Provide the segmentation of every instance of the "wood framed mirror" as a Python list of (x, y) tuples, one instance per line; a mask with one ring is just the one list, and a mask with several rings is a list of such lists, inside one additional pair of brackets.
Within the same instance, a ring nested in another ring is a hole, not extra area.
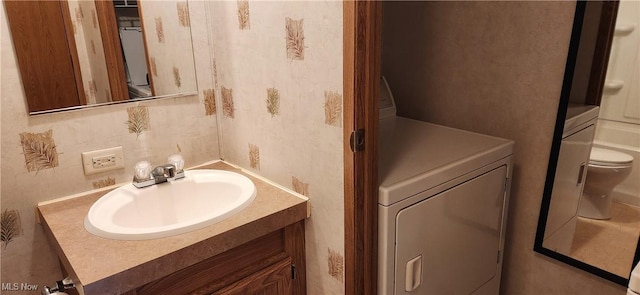
[(29, 112), (33, 115), (94, 106), (164, 97), (193, 95), (197, 93), (192, 40), (187, 1), (139, 1), (135, 0), (105, 1), (60, 0), (50, 1), (26, 1), (4, 0), (4, 4), (21, 74)]

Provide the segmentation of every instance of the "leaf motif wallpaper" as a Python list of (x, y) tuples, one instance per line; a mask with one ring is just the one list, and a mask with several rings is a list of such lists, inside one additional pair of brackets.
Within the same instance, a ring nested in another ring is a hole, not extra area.
[(205, 113), (208, 116), (214, 115), (216, 112), (215, 92), (214, 89), (204, 89), (203, 92), (204, 101)]
[[(97, 23), (95, 9), (95, 5), (93, 1), (71, 0), (67, 2), (72, 16), (71, 20), (74, 30), (74, 36), (78, 57), (79, 66), (88, 104), (108, 102), (110, 97), (105, 96), (107, 90), (110, 88), (109, 83), (105, 55), (104, 57), (103, 44), (100, 29)], [(92, 17), (84, 17), (86, 12)]]
[(328, 249), (328, 256), (327, 258), (329, 271), (328, 272), (330, 276), (343, 283), (344, 277), (344, 260), (343, 256), (339, 253), (331, 249)]
[(163, 27), (162, 18), (160, 17), (156, 17), (154, 18), (155, 22), (155, 30), (158, 43), (164, 43), (165, 40), (164, 35), (164, 31)]
[(188, 10), (188, 5), (186, 1), (184, 2), (177, 2), (176, 4), (177, 8), (177, 12), (180, 26), (187, 27), (191, 26), (190, 25), (190, 20)]
[(249, 159), (250, 167), (256, 170), (260, 170), (260, 158), (259, 149), (256, 145), (250, 144), (249, 145)]
[[(56, 254), (45, 237), (40, 224), (36, 223), (35, 207), (37, 203), (92, 190), (96, 188), (131, 181), (134, 163), (141, 160), (147, 160), (155, 164), (165, 163), (168, 155), (175, 154), (179, 146), (187, 168), (220, 158), (216, 116), (207, 116), (203, 108), (206, 97), (204, 89), (213, 89), (213, 80), (207, 23), (206, 2), (193, 0), (188, 6), (193, 40), (187, 40), (189, 50), (195, 53), (195, 69), (179, 68), (183, 88), (189, 79), (200, 87), (197, 95), (146, 101), (143, 108), (148, 115), (150, 128), (140, 134), (130, 133), (126, 121), (130, 120), (128, 109), (136, 106), (132, 104), (119, 104), (94, 108), (35, 116), (28, 115), (19, 72), (4, 9), (0, 9), (1, 73), (0, 93), (1, 169), (1, 187), (0, 200), (5, 221), (4, 239), (1, 246), (1, 282), (23, 282), (40, 286), (49, 285), (63, 277)], [(84, 175), (80, 153), (114, 146), (123, 146), (125, 168), (92, 175)], [(91, 10), (83, 6), (94, 1), (76, 1), (78, 12), (84, 11), (84, 21), (89, 23), (77, 24), (76, 35), (91, 26)], [(7, 216), (19, 217), (18, 229), (8, 235)], [(176, 50), (186, 50), (183, 42), (170, 41), (169, 33), (165, 32), (165, 47), (178, 43)], [(178, 27), (176, 4), (170, 3), (169, 8)], [(97, 85), (95, 89), (96, 96), (107, 95), (106, 91)], [(171, 63), (168, 72), (170, 79), (167, 83), (174, 86)], [(169, 31), (169, 23), (163, 22), (165, 30)], [(160, 54), (158, 58), (169, 59)], [(149, 25), (152, 33), (154, 25)]]
[(235, 111), (233, 98), (232, 89), (228, 89), (223, 86), (222, 88), (221, 86), (222, 96), (222, 103), (224, 116), (227, 118), (234, 118), (234, 113)]
[(158, 74), (155, 57), (150, 57), (149, 59), (149, 63), (150, 71), (155, 78), (156, 76), (157, 78)]
[(116, 178), (108, 177), (107, 178), (98, 180), (97, 181), (93, 181), (93, 188), (97, 189), (109, 186), (114, 185), (116, 184), (115, 179)]
[[(344, 254), (344, 200), (342, 120), (343, 36), (342, 1), (247, 1), (250, 12), (250, 28), (242, 29), (243, 1), (211, 1), (209, 7), (211, 18), (213, 62), (219, 102), (223, 110), (219, 117), (222, 155), (225, 160), (254, 171), (267, 178), (310, 198), (311, 202), (311, 218), (306, 222), (307, 294), (344, 294), (341, 266)], [(332, 256), (329, 261), (327, 249), (331, 249)], [(239, 19), (240, 27), (231, 22)]]
[(129, 118), (126, 122), (128, 127), (129, 133), (135, 133), (138, 137), (142, 132), (150, 129), (150, 121), (148, 108), (145, 106), (137, 106), (135, 107), (131, 107), (127, 108), (128, 118)]
[(22, 229), (20, 215), (17, 210), (11, 210), (5, 209), (1, 214), (1, 218), (0, 223), (1, 227), (0, 240), (3, 244), (2, 246), (3, 250), (6, 250), (7, 246), (16, 238), (22, 234)]
[(238, 9), (238, 18), (239, 26), (240, 30), (246, 30), (250, 29), (250, 25), (249, 6), (249, 2), (246, 0), (239, 0), (237, 1)]
[(176, 87), (180, 88), (182, 84), (179, 68), (178, 68), (174, 66), (173, 69), (174, 83), (176, 86)]
[(287, 44), (286, 42), (287, 58), (294, 60), (304, 60), (304, 36), (303, 19), (298, 20), (294, 20), (288, 17), (286, 19), (286, 36)]
[(267, 91), (267, 98), (266, 102), (267, 106), (267, 111), (272, 117), (278, 114), (279, 113), (280, 101), (279, 92), (277, 89), (273, 88), (268, 88)]
[[(238, 2), (188, 1), (190, 28), (181, 26), (177, 1), (143, 1), (140, 7), (151, 16), (143, 20), (150, 31), (147, 42), (158, 42), (155, 19), (160, 18), (165, 51), (150, 54), (151, 74), (168, 87), (177, 87), (173, 69), (178, 67), (181, 87), (186, 88), (190, 82), (199, 87), (196, 96), (147, 101), (141, 107), (125, 104), (33, 117), (28, 117), (21, 89), (20, 80), (3, 10), (0, 38), (2, 42), (2, 125), (2, 206), (19, 212), (23, 234), (14, 237), (2, 254), (2, 281), (26, 281), (41, 285), (50, 284), (62, 276), (56, 256), (35, 221), (34, 208), (35, 203), (131, 180), (133, 163), (141, 160), (163, 164), (167, 156), (180, 150), (189, 167), (221, 157), (311, 198), (311, 218), (306, 224), (307, 286), (310, 294), (340, 294), (344, 292), (343, 282), (333, 275), (339, 272), (344, 250), (342, 129), (325, 123), (325, 91), (342, 89), (342, 2), (246, 2), (250, 8), (250, 29), (242, 30), (234, 24), (238, 16)], [(59, 161), (55, 169), (27, 170), (20, 133), (39, 133), (51, 129)], [(83, 174), (80, 153), (113, 146), (124, 146), (125, 168), (89, 176)], [(195, 65), (186, 68), (173, 58), (177, 52), (194, 51)], [(173, 31), (192, 29), (193, 40), (174, 40)], [(22, 263), (24, 257), (38, 257), (38, 267)], [(289, 26), (292, 48), (287, 49), (287, 18)], [(106, 93), (96, 86), (96, 95)], [(83, 20), (90, 20), (88, 9)]]
[(293, 176), (292, 179), (292, 189), (296, 192), (300, 194), (308, 197), (309, 195), (309, 184), (304, 182)]
[(325, 101), (324, 105), (325, 115), (325, 124), (338, 127), (342, 127), (342, 96), (338, 93), (330, 91), (325, 91)]
[[(192, 32), (200, 27), (206, 27), (206, 19), (197, 25), (189, 14), (192, 5), (201, 6), (206, 5), (200, 1), (186, 1), (164, 0), (162, 1), (138, 1), (138, 8), (141, 12), (141, 23), (147, 33), (144, 35), (149, 61), (150, 73), (153, 77), (153, 92), (156, 96), (197, 91), (196, 72), (192, 53), (193, 49)], [(209, 52), (203, 52), (204, 57), (210, 56)], [(202, 45), (208, 46), (208, 41)]]
[(28, 172), (36, 171), (36, 174), (39, 170), (54, 168), (58, 166), (58, 154), (54, 140), (52, 136), (52, 130), (50, 129), (42, 133), (21, 133), (20, 136), (25, 163), (26, 168)]

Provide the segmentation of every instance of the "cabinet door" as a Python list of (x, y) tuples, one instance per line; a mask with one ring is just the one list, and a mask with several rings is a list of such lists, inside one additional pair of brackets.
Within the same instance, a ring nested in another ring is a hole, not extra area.
[(575, 226), (578, 207), (584, 185), (585, 173), (586, 165), (588, 164), (592, 141), (595, 133), (595, 125), (591, 125), (574, 133), (562, 139), (561, 143), (553, 188), (544, 235), (543, 247), (547, 248), (563, 254), (568, 255), (571, 248)]
[(281, 295), (292, 294), (292, 268), (291, 270), (292, 261), (290, 257), (287, 258), (253, 274), (230, 285), (212, 294), (219, 295), (240, 295), (249, 294), (272, 295)]
[[(198, 295), (221, 294), (285, 294), (306, 294), (306, 282), (304, 246), (304, 221), (300, 221), (284, 228), (273, 232), (204, 260), (137, 288), (126, 295), (181, 295), (185, 294)], [(296, 268), (295, 277), (292, 277), (292, 267), (295, 263)]]
[[(69, 9), (66, 1), (4, 1), (8, 23), (11, 31), (17, 60), (30, 112), (75, 106), (86, 103), (77, 61), (77, 55), (73, 32), (68, 30), (71, 28), (70, 18), (65, 25), (65, 18), (69, 18)], [(69, 47), (73, 45), (73, 50)]]

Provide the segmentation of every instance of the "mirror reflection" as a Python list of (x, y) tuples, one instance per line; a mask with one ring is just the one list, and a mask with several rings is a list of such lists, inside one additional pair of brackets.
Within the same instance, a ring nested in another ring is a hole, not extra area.
[(59, 110), (168, 96), (193, 94), (197, 91), (188, 6), (187, 1), (141, 1), (131, 0), (109, 1), (59, 0), (55, 1), (4, 1), (30, 113), (35, 114)]
[[(585, 53), (584, 41), (593, 39), (585, 28), (601, 26), (604, 20), (593, 15), (603, 15), (597, 3), (591, 2), (587, 5), (574, 74), (565, 120), (558, 125), (562, 130), (561, 138), (553, 139), (560, 141), (557, 163), (551, 161), (549, 165), (556, 165), (552, 192), (550, 197), (542, 244), (543, 248), (577, 260), (599, 269), (609, 279), (622, 283), (628, 278), (636, 255), (640, 233), (640, 153), (640, 34), (640, 1), (621, 1), (618, 7), (608, 64), (598, 106), (589, 104), (588, 91), (581, 91), (581, 55)], [(597, 54), (591, 49), (591, 56)], [(590, 86), (583, 83), (584, 89)]]

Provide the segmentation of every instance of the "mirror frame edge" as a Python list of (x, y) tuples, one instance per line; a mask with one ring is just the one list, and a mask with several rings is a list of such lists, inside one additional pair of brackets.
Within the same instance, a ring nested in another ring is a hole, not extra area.
[(162, 96), (158, 96), (144, 97), (126, 100), (108, 102), (85, 105), (74, 106), (70, 107), (39, 111), (32, 112), (28, 112), (28, 116), (34, 116), (50, 114), (59, 113), (70, 111), (88, 110), (104, 106), (112, 106), (129, 103), (135, 103), (147, 101), (157, 101), (174, 98), (180, 98), (185, 97), (198, 96), (199, 92), (197, 90), (192, 92), (187, 92), (175, 94), (171, 94)]
[[(618, 284), (627, 287), (629, 279), (620, 276), (573, 258), (548, 249), (543, 247), (543, 241), (556, 171), (565, 119), (571, 91), (584, 20), (587, 1), (583, 0), (577, 0), (576, 8), (563, 80), (550, 154), (545, 183), (533, 249), (536, 252)], [(593, 60), (598, 62), (592, 64), (589, 79), (588, 94), (592, 94), (585, 98), (585, 103), (599, 106), (609, 58), (619, 1), (613, 1), (602, 1), (603, 5), (610, 5), (600, 16), (605, 15), (608, 21), (605, 23), (601, 22), (598, 29), (598, 36), (596, 49)], [(632, 264), (632, 268), (640, 259), (640, 238), (639, 238)]]

